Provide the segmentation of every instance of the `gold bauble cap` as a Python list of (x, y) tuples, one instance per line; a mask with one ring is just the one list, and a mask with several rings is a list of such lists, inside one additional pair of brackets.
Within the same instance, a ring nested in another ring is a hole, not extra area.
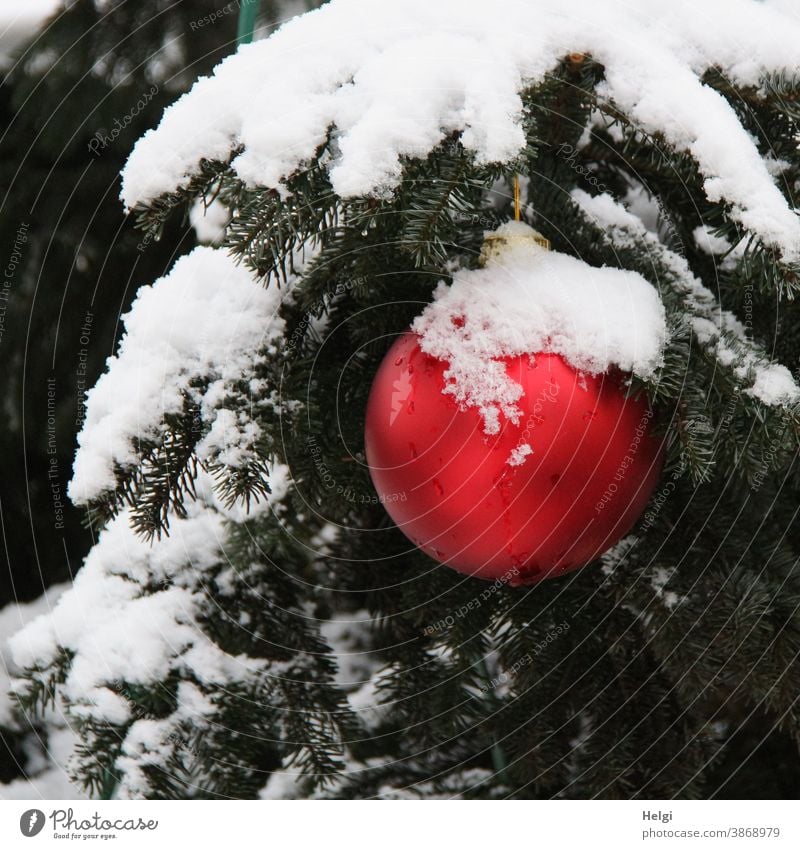
[(520, 221), (507, 221), (496, 230), (485, 234), (479, 261), (480, 266), (484, 266), (490, 261), (499, 259), (506, 249), (524, 245), (536, 246), (544, 250), (550, 250), (550, 241), (533, 228)]

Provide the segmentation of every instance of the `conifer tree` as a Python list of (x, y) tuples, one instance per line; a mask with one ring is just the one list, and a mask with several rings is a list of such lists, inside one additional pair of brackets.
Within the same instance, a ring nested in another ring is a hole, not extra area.
[[(574, 2), (567, 14), (542, 1), (485, 3), (335, 0), (231, 56), (164, 112), (159, 126), (139, 140), (123, 171), (122, 200), (137, 216), (142, 239), (156, 240), (194, 204), (225, 213), (223, 244), (196, 248), (136, 296), (116, 352), (90, 394), (69, 492), (99, 530), (96, 544), (57, 607), (13, 638), (21, 708), (30, 715), (57, 699), (82, 737), (70, 769), (91, 793), (122, 798), (326, 796), (331, 797), (642, 798), (793, 794), (798, 774), (800, 638), (796, 468), (800, 391), (796, 383), (800, 222), (797, 218), (800, 24), (777, 4), (742, 0), (660, 3)], [(515, 181), (523, 187), (522, 217), (563, 253), (591, 268), (619, 269), (654, 288), (665, 317), (657, 368), (632, 374), (627, 391), (648, 398), (667, 456), (650, 503), (629, 535), (586, 568), (529, 585), (493, 584), (448, 569), (408, 542), (375, 495), (364, 455), (365, 409), (375, 373), (393, 341), (476, 265), (484, 235), (512, 218)]]
[[(119, 314), (126, 312), (139, 286), (163, 274), (177, 255), (195, 245), (195, 230), (177, 215), (158, 240), (143, 240), (118, 203), (120, 171), (136, 139), (156, 123), (163, 108), (236, 48), (236, 10), (220, 15), (217, 0), (115, 0), (114, 4), (80, 0), (60, 6), (3, 60), (0, 84), (0, 227), (3, 262), (0, 285), (0, 391), (6, 416), (0, 444), (3, 467), (0, 486), (4, 565), (0, 572), (0, 642), (57, 597), (57, 590), (43, 595), (44, 590), (68, 579), (78, 570), (94, 539), (91, 530), (66, 495), (77, 434), (85, 417), (84, 393), (98, 378), (119, 330)], [(59, 759), (62, 747), (46, 740), (51, 719), (57, 735), (65, 724), (53, 714), (31, 734), (26, 720), (13, 717), (5, 687), (0, 687), (0, 782), (12, 781), (42, 761), (38, 753), (43, 744)], [(291, 14), (281, 3), (262, 2), (259, 26), (266, 32)], [(0, 649), (4, 677), (12, 663), (4, 644)], [(28, 12), (22, 3), (11, 13), (11, 20)]]

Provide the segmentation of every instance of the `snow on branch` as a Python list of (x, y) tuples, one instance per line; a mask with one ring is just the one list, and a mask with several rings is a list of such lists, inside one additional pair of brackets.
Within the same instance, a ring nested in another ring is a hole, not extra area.
[(165, 418), (183, 413), (188, 400), (195, 407), (198, 427), (205, 434), (195, 448), (198, 459), (233, 468), (247, 461), (260, 432), (259, 426), (248, 414), (248, 404), (230, 405), (230, 397), (241, 395), (243, 382), (246, 395), (268, 401), (268, 394), (255, 372), (266, 356), (274, 352), (285, 326), (278, 312), (285, 290), (263, 287), (225, 251), (200, 246), (177, 262), (166, 276), (140, 290), (128, 314), (123, 319), (125, 330), (117, 355), (109, 358), (107, 371), (87, 394), (85, 424), (78, 438), (79, 447), (68, 493), (76, 503), (86, 504), (117, 487), (116, 471), (134, 469), (142, 460), (143, 446), (159, 442), (169, 428)]
[(771, 362), (757, 343), (747, 337), (745, 329), (739, 320), (730, 312), (722, 309), (712, 292), (694, 275), (685, 259), (667, 248), (655, 235), (647, 230), (641, 220), (607, 194), (592, 196), (582, 190), (576, 189), (570, 195), (588, 217), (605, 231), (612, 243), (618, 246), (633, 246), (635, 241), (644, 242), (653, 253), (672, 273), (670, 283), (682, 298), (686, 310), (688, 322), (700, 344), (711, 350), (722, 368), (731, 369), (739, 382), (745, 385), (745, 393), (769, 406), (786, 406), (800, 402), (800, 389), (788, 369), (783, 365)]
[(69, 590), (63, 593), (53, 609), (30, 622), (9, 640), (13, 658), (19, 669), (46, 670), (59, 664), (67, 652), (72, 659), (60, 694), (69, 701), (73, 715), (122, 725), (131, 718), (132, 706), (126, 695), (113, 689), (117, 680), (143, 686), (165, 680), (175, 668), (209, 685), (241, 678), (248, 660), (229, 656), (206, 636), (198, 620), (208, 604), (209, 584), (222, 593), (231, 567), (225, 566), (226, 519), (244, 518), (236, 511), (230, 512), (214, 497), (211, 477), (201, 472), (197, 484), (197, 498), (187, 503), (187, 516), (173, 520), (171, 534), (153, 543), (143, 539), (130, 526), (128, 511), (123, 511), (104, 528)]
[(49, 587), (39, 598), (27, 603), (11, 603), (0, 609), (0, 727), (16, 727), (15, 707), (10, 697), (10, 683), (12, 676), (18, 675), (22, 671), (13, 663), (9, 648), (9, 641), (13, 635), (34, 619), (50, 611), (59, 598), (67, 589), (68, 584), (60, 584)]
[[(186, 727), (203, 731), (217, 709), (210, 695), (218, 688), (256, 679), (262, 673), (281, 669), (265, 660), (227, 652), (208, 635), (203, 625), (221, 598), (234, 592), (239, 575), (227, 559), (227, 520), (242, 522), (245, 517), (240, 509), (227, 509), (215, 495), (211, 477), (201, 471), (196, 484), (197, 498), (187, 503), (186, 516), (173, 519), (170, 534), (150, 544), (132, 529), (128, 511), (120, 512), (102, 531), (71, 586), (52, 609), (29, 622), (8, 641), (16, 670), (27, 676), (14, 684), (20, 694), (58, 679), (58, 696), (68, 707), (68, 716), (82, 726), (115, 727), (122, 746), (116, 766), (120, 773), (118, 797), (142, 796), (153, 790), (147, 784), (146, 766), (169, 770), (168, 759), (187, 747)], [(174, 708), (166, 717), (142, 707), (135, 693), (150, 688), (162, 689), (171, 676), (178, 679)], [(280, 509), (288, 470), (278, 466), (272, 470), (273, 498), (269, 507), (263, 504), (252, 507), (249, 516)]]
[(589, 54), (606, 68), (598, 96), (626, 114), (641, 131), (657, 134), (698, 161), (709, 201), (727, 203), (732, 217), (791, 262), (800, 258), (800, 223), (775, 184), (768, 165), (724, 98), (701, 81), (705, 71), (715, 67), (736, 86), (757, 87), (768, 72), (795, 73), (800, 64), (800, 22), (777, 7), (752, 0), (671, 0), (643, 0), (635, 5), (621, 0), (575, 0), (567, 7), (554, 0), (499, 0), (490, 6), (458, 0), (396, 0), (390, 4), (365, 0), (334, 0), (322, 8), (293, 20), (268, 39), (239, 49), (165, 112), (160, 125), (139, 140), (124, 171), (122, 199), (129, 208), (186, 186), (203, 161), (227, 161), (234, 151), (233, 168), (247, 184), (276, 188), (314, 158), (320, 146), (328, 144), (327, 164), (334, 189), (342, 198), (391, 191), (401, 180), (403, 157), (424, 156), (454, 131), (479, 162), (511, 162), (524, 146), (522, 91), (536, 85), (571, 51)]

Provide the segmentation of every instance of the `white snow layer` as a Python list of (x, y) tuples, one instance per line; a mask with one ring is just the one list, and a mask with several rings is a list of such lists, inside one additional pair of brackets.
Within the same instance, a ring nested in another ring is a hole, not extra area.
[[(186, 502), (187, 516), (172, 518), (169, 535), (149, 544), (130, 528), (128, 510), (122, 512), (102, 531), (71, 586), (51, 611), (34, 619), (8, 641), (15, 671), (36, 668), (50, 674), (68, 651), (71, 658), (64, 680), (59, 686), (59, 698), (69, 703), (69, 716), (118, 725), (128, 724), (121, 754), (116, 763), (122, 774), (116, 793), (117, 798), (141, 797), (150, 790), (143, 767), (150, 765), (166, 766), (166, 759), (176, 750), (186, 758), (193, 757), (192, 741), (184, 729), (188, 727), (201, 735), (216, 707), (203, 688), (210, 691), (264, 672), (267, 661), (228, 654), (207, 636), (200, 620), (214, 599), (224, 595), (237, 583), (232, 566), (226, 564), (226, 520), (243, 521), (240, 508), (229, 509), (215, 496), (212, 477), (201, 471), (196, 482), (197, 498)], [(167, 718), (157, 718), (132, 700), (127, 685), (157, 685), (175, 671), (183, 679), (178, 687), (176, 708)], [(286, 467), (272, 470), (273, 503), (256, 507), (257, 511), (282, 509), (278, 502)], [(58, 775), (51, 770), (45, 777), (50, 783), (30, 785), (28, 799), (57, 785)], [(0, 788), (0, 799), (6, 792), (21, 795), (27, 783)], [(68, 756), (53, 754), (57, 764), (64, 765)], [(26, 679), (14, 683), (25, 689)], [(62, 791), (75, 795), (77, 788)]]
[[(424, 352), (447, 363), (445, 393), (450, 393), (461, 406), (479, 408), (487, 434), (499, 432), (501, 413), (516, 424), (521, 416), (517, 402), (524, 391), (518, 382), (509, 377), (501, 358), (540, 353), (558, 353), (576, 369), (597, 375), (613, 365), (646, 379), (660, 366), (667, 333), (664, 308), (654, 287), (636, 272), (610, 268), (594, 268), (573, 257), (547, 250), (530, 241), (510, 241), (499, 258), (482, 269), (456, 272), (451, 286), (439, 285), (434, 300), (412, 324)], [(496, 232), (513, 236), (534, 232), (525, 224), (509, 221)], [(512, 458), (512, 462), (524, 463), (524, 456)]]
[(13, 704), (10, 697), (10, 682), (13, 676), (19, 674), (20, 670), (13, 662), (9, 648), (9, 639), (28, 623), (51, 609), (68, 586), (65, 584), (51, 586), (38, 598), (28, 603), (11, 603), (0, 610), (0, 726), (15, 727)]
[(197, 498), (186, 502), (187, 518), (172, 518), (169, 535), (151, 544), (131, 530), (128, 510), (122, 511), (101, 533), (70, 589), (62, 595), (52, 612), (35, 619), (9, 640), (13, 658), (17, 668), (46, 668), (57, 662), (65, 648), (74, 656), (59, 694), (73, 704), (70, 712), (117, 724), (138, 717), (125, 693), (113, 690), (114, 683), (149, 684), (164, 680), (173, 669), (182, 669), (204, 684), (223, 684), (243, 677), (261, 661), (229, 656), (207, 637), (196, 618), (208, 603), (209, 594), (222, 593), (228, 580), (224, 574), (212, 577), (210, 572), (224, 562), (225, 520), (233, 515), (215, 498), (211, 477), (201, 471), (197, 481)]
[(424, 156), (450, 133), (461, 132), (462, 142), (482, 162), (511, 161), (524, 145), (521, 90), (541, 80), (567, 52), (589, 53), (607, 69), (600, 96), (627, 114), (640, 131), (657, 134), (697, 159), (710, 201), (727, 201), (735, 218), (790, 260), (800, 257), (800, 222), (777, 188), (767, 164), (725, 100), (699, 79), (706, 68), (717, 67), (737, 85), (758, 85), (765, 71), (794, 71), (800, 64), (800, 21), (777, 7), (752, 0), (670, 0), (639, 0), (575, 0), (567, 7), (559, 0), (497, 0), (492, 4), (461, 0), (333, 0), (328, 5), (289, 22), (268, 39), (241, 47), (165, 112), (159, 126), (139, 140), (123, 173), (122, 199), (129, 208), (187, 184), (203, 159), (224, 160), (240, 146), (232, 166), (246, 183), (274, 188), (309, 161), (333, 131), (329, 171), (334, 189), (341, 197), (387, 192), (399, 183), (403, 156)]
[(88, 798), (77, 782), (72, 780), (66, 766), (79, 742), (77, 734), (67, 726), (58, 726), (48, 727), (46, 739), (42, 737), (38, 742), (45, 747), (43, 751), (38, 751), (26, 766), (26, 777), (17, 778), (7, 784), (0, 784), (0, 800), (67, 800)]
[(196, 200), (192, 205), (189, 212), (189, 220), (196, 233), (197, 240), (204, 244), (218, 244), (223, 241), (227, 225), (230, 219), (230, 214), (228, 209), (220, 200), (215, 198), (207, 205), (200, 199)]
[[(156, 440), (164, 427), (164, 416), (181, 412), (187, 395), (199, 405), (201, 423), (211, 428), (197, 448), (200, 460), (212, 458), (233, 468), (247, 457), (259, 434), (257, 425), (248, 417), (225, 406), (226, 398), (238, 382), (252, 374), (261, 357), (272, 352), (285, 327), (277, 311), (285, 291), (273, 285), (265, 288), (226, 252), (203, 246), (180, 258), (166, 276), (140, 290), (129, 312), (123, 319), (125, 330), (117, 355), (108, 359), (107, 370), (87, 394), (85, 424), (78, 438), (78, 449), (68, 495), (78, 504), (87, 503), (104, 492), (115, 489), (114, 466), (128, 468), (140, 462), (135, 440)], [(263, 401), (264, 387), (254, 379), (249, 384), (253, 396)]]
[(800, 390), (790, 371), (783, 365), (769, 361), (765, 352), (747, 336), (746, 329), (732, 312), (722, 310), (712, 292), (694, 275), (685, 259), (666, 248), (653, 233), (648, 232), (641, 220), (607, 194), (592, 196), (582, 190), (576, 189), (570, 194), (587, 215), (605, 230), (614, 244), (623, 246), (634, 237), (647, 243), (660, 260), (670, 268), (675, 278), (672, 283), (681, 295), (688, 314), (689, 323), (698, 341), (714, 353), (720, 365), (725, 368), (732, 368), (736, 377), (746, 385), (745, 392), (765, 404), (773, 406), (791, 405), (800, 401)]
[[(71, 799), (84, 797), (78, 786), (70, 780), (65, 767), (77, 742), (77, 736), (66, 723), (60, 699), (53, 706), (47, 708), (41, 720), (42, 724), (30, 729), (29, 736), (24, 745), (26, 777), (17, 778), (6, 784), (0, 783), (0, 800), (19, 799)], [(21, 731), (19, 717), (11, 698), (12, 682), (23, 670), (13, 661), (10, 639), (30, 622), (52, 610), (57, 601), (68, 590), (68, 583), (50, 586), (39, 598), (27, 603), (10, 603), (0, 611), (0, 726)]]
[(60, 0), (0, 0), (0, 69), (6, 70), (12, 63), (14, 56), (38, 31), (46, 20), (56, 12), (60, 5)]

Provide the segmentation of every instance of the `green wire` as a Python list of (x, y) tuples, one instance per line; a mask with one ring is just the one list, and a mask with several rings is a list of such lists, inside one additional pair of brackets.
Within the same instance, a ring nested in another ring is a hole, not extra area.
[(239, 0), (240, 4), (237, 33), (237, 44), (244, 44), (252, 42), (255, 24), (258, 14), (260, 4), (260, 0)]

